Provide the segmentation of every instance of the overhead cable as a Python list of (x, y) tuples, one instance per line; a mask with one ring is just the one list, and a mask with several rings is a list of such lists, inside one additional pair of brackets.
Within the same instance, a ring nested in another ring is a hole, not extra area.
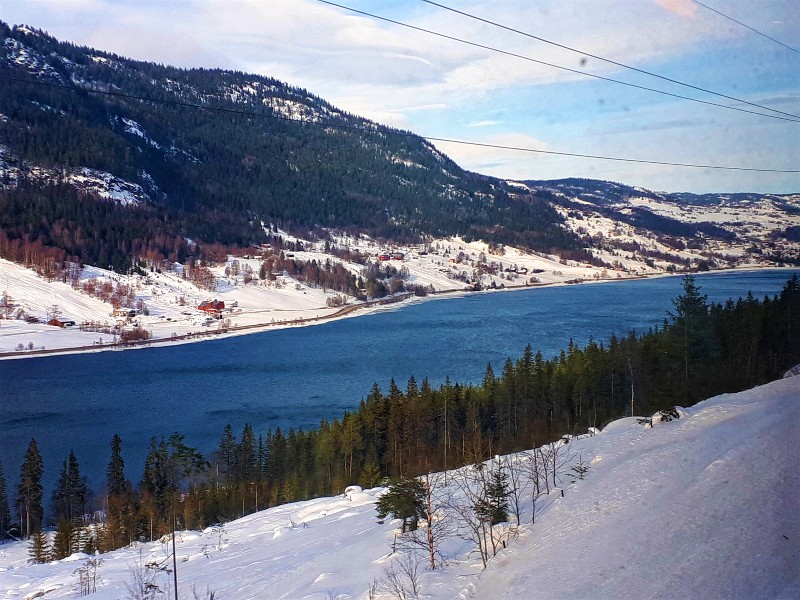
[(800, 50), (790, 46), (739, 21), (703, 3), (696, 0), (692, 0), (697, 4), (708, 10), (717, 14), (757, 34), (794, 52), (800, 54)]
[[(590, 73), (536, 59), (530, 57), (483, 44), (416, 26), (333, 2), (329, 0), (316, 0), (318, 2), (351, 12), (400, 26), (460, 43), (550, 67), (585, 76), (659, 94), (721, 108), (777, 119), (794, 122), (800, 122), (800, 115), (785, 113), (786, 117), (775, 114), (767, 114), (733, 106), (725, 105), (656, 89)], [(764, 107), (760, 107), (773, 112), (782, 112)]]
[(675, 84), (695, 90), (738, 102), (765, 110), (792, 117), (798, 116), (739, 98), (667, 77), (650, 71), (622, 63), (547, 39), (476, 15), (459, 10), (431, 0), (420, 0), (425, 3), (481, 22), (532, 39), (563, 49), (610, 64), (663, 80)]

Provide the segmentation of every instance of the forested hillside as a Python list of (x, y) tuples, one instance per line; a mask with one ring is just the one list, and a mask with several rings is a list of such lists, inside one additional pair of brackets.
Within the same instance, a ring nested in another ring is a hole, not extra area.
[(186, 241), (244, 246), (265, 240), (262, 222), (304, 232), (328, 228), (356, 231), (391, 240), (412, 241), (427, 236), (464, 235), (548, 252), (576, 248), (576, 237), (559, 225), (563, 219), (534, 193), (511, 194), (505, 182), (464, 171), (420, 137), (393, 130), (343, 112), (306, 91), (263, 76), (209, 69), (182, 69), (142, 62), (58, 41), (43, 32), (1, 23), (0, 79), (0, 254), (19, 261), (22, 245), (39, 244), (60, 259), (74, 258), (92, 264), (126, 266), (132, 255), (183, 261)]
[[(448, 381), (438, 388), (412, 378), (402, 386), (392, 380), (384, 390), (376, 383), (358, 409), (331, 422), (323, 421), (316, 429), (255, 431), (247, 424), (239, 437), (229, 426), (222, 433), (215, 453), (206, 460), (177, 433), (164, 440), (152, 440), (143, 473), (124, 473), (123, 440), (113, 439), (105, 490), (108, 494), (105, 529), (91, 543), (105, 550), (125, 545), (134, 539), (153, 539), (170, 530), (171, 511), (177, 502), (182, 527), (200, 528), (268, 505), (338, 493), (353, 482), (370, 488), (387, 478), (402, 478), (479, 462), (498, 454), (532, 448), (569, 434), (580, 434), (626, 415), (649, 415), (662, 409), (668, 419), (675, 405), (688, 406), (716, 394), (741, 390), (773, 379), (800, 361), (800, 286), (796, 276), (789, 280), (780, 294), (760, 300), (752, 297), (710, 305), (691, 275), (684, 278), (684, 288), (662, 328), (580, 348), (571, 343), (556, 357), (547, 359), (529, 346), (521, 357), (487, 368), (481, 386)], [(22, 471), (38, 468), (38, 500), (27, 509), (19, 503), (22, 533), (31, 534), (44, 519), (70, 526), (70, 514), (85, 514), (90, 497), (73, 458), (65, 457), (62, 476), (53, 493), (54, 512), (45, 514), (41, 484), (41, 456), (32, 441)], [(73, 519), (72, 527), (84, 527)]]

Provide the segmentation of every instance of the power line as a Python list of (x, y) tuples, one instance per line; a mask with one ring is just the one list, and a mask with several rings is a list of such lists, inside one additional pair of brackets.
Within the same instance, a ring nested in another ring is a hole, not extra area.
[(511, 32), (563, 49), (589, 57), (617, 66), (650, 76), (675, 84), (723, 98), (784, 115), (797, 118), (798, 116), (735, 97), (677, 80), (649, 71), (622, 63), (572, 47), (511, 27), (429, 0), (420, 0), (425, 3), (493, 26)]
[(493, 144), (415, 134), (410, 132), (386, 128), (378, 129), (335, 123), (326, 123), (309, 119), (295, 118), (246, 110), (227, 108), (176, 100), (151, 98), (133, 94), (69, 86), (41, 81), (22, 79), (0, 74), (0, 78), (9, 81), (58, 89), (75, 93), (82, 92), (182, 107), (200, 109), (216, 112), (271, 119), (280, 121), (353, 131), (370, 134), (378, 131), (384, 135), (419, 139), (479, 147), (542, 154), (598, 160), (694, 168), (770, 173), (800, 173), (800, 169), (795, 170), (769, 169), (683, 163), (581, 154)]
[[(787, 117), (753, 111), (738, 107), (730, 106), (651, 88), (558, 65), (475, 42), (470, 41), (405, 23), (356, 9), (326, 0), (316, 0), (319, 2), (358, 14), (453, 41), (550, 67), (634, 88), (657, 93), (676, 98), (750, 114), (793, 122), (800, 122), (800, 116), (787, 113)], [(763, 108), (775, 112), (781, 112), (764, 107)]]
[(755, 29), (705, 4), (696, 0), (692, 0), (697, 4), (708, 10), (717, 14), (755, 33), (796, 53), (800, 54), (800, 50), (790, 46)]
[(796, 170), (786, 170), (751, 168), (733, 167), (714, 165), (669, 162), (665, 161), (646, 160), (583, 154), (541, 150), (530, 148), (507, 146), (435, 137), (421, 136), (427, 140), (491, 148), (533, 153), (540, 153), (556, 155), (589, 159), (634, 163), (710, 169), (738, 171), (781, 173), (800, 173), (800, 169)]

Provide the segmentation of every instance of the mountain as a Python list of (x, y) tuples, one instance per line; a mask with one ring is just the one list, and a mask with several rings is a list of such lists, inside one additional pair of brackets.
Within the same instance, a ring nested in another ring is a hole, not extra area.
[(306, 91), (267, 77), (212, 69), (182, 69), (138, 61), (59, 41), (41, 31), (0, 23), (0, 79), (0, 227), (0, 255), (8, 257), (18, 245), (39, 241), (44, 249), (59, 248), (64, 257), (98, 265), (124, 267), (133, 255), (167, 258), (181, 262), (194, 251), (190, 242), (245, 246), (266, 240), (265, 223), (300, 232), (319, 233), (323, 228), (354, 231), (385, 239), (404, 241), (459, 235), (468, 240), (480, 238), (544, 251), (577, 249), (577, 238), (562, 225), (563, 218), (537, 195), (514, 191), (507, 183), (463, 170), (424, 139), (348, 114)]
[(650, 271), (730, 267), (745, 264), (796, 264), (800, 258), (800, 195), (664, 193), (596, 180), (507, 181), (465, 171), (423, 138), (346, 113), (309, 92), (268, 77), (215, 69), (182, 69), (135, 60), (59, 41), (38, 29), (0, 24), (0, 256), (44, 271), (67, 260), (121, 271), (138, 259), (154, 264), (200, 258), (217, 263), (234, 249), (274, 241), (279, 229), (305, 240), (329, 239), (331, 233), (365, 235), (382, 242), (407, 244), (454, 238), (509, 246), (577, 264), (628, 271), (633, 262)]
[(647, 266), (671, 270), (689, 268), (723, 268), (749, 264), (800, 264), (800, 194), (783, 195), (745, 193), (723, 194), (701, 194), (657, 192), (612, 182), (572, 178), (552, 181), (533, 180), (517, 183), (530, 193), (547, 200), (564, 218), (567, 226), (581, 238), (582, 246), (612, 262), (615, 256), (624, 256), (644, 262)]

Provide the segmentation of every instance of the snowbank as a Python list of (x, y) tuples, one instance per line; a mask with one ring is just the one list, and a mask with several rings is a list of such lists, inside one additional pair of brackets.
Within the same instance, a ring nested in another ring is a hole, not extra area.
[[(682, 418), (645, 428), (633, 419), (618, 420), (598, 435), (575, 438), (565, 447), (591, 465), (583, 480), (565, 478), (546, 500), (546, 507), (482, 570), (470, 544), (454, 537), (443, 546), (449, 564), (435, 572), (421, 571), (420, 584), (423, 597), (435, 600), (466, 598), (492, 600), (529, 598), (556, 599), (675, 598), (736, 599), (800, 597), (800, 521), (797, 517), (800, 482), (798, 472), (800, 416), (800, 378), (792, 377), (736, 394), (718, 396), (683, 411)], [(215, 591), (217, 597), (231, 600), (273, 598), (344, 598), (367, 600), (369, 585), (399, 559), (391, 550), (398, 523), (377, 523), (374, 503), (384, 489), (361, 490), (355, 486), (345, 495), (284, 505), (199, 532), (177, 533), (178, 576), (182, 598), (191, 598), (191, 588)], [(42, 565), (28, 565), (26, 543), (0, 544), (0, 599), (29, 598), (46, 591), (48, 598), (74, 598), (77, 571), (84, 556)], [(99, 556), (97, 600), (123, 599), (139, 557), (163, 560), (171, 555), (167, 538)], [(523, 521), (530, 522), (530, 504), (522, 504)], [(169, 590), (169, 577), (156, 582)]]

